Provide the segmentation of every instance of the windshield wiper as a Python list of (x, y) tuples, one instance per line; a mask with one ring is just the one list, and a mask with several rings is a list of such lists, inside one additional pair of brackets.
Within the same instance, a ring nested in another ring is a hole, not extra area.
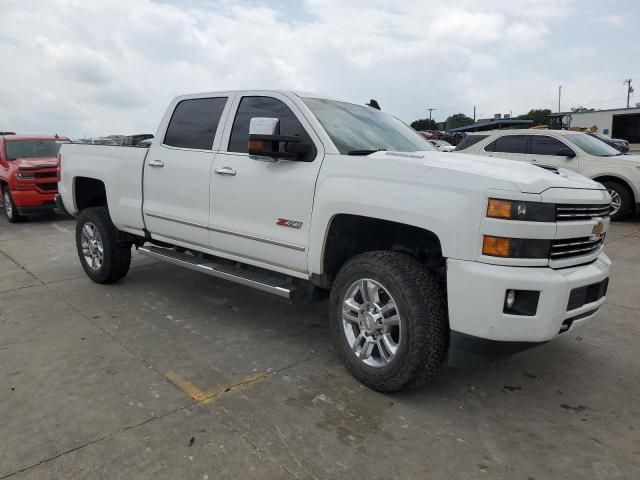
[(347, 152), (347, 155), (362, 156), (367, 156), (374, 153), (381, 151), (386, 151), (386, 149), (372, 149), (368, 150), (352, 150)]

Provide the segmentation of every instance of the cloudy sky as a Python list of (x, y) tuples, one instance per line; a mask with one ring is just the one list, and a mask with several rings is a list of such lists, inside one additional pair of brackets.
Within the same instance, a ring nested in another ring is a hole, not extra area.
[(0, 129), (28, 133), (58, 133), (74, 137), (154, 131), (170, 98), (183, 93), (242, 88), (284, 88), (318, 92), (361, 104), (375, 97), (385, 110), (408, 122), (426, 116), (430, 106), (437, 121), (459, 111), (471, 115), (476, 104), (479, 118), (510, 112), (516, 115), (534, 108), (557, 108), (558, 84), (563, 86), (562, 109), (580, 105), (601, 109), (626, 105), (625, 78), (633, 78), (638, 92), (631, 103), (640, 102), (640, 2), (589, 0), (451, 0), (447, 1), (411, 0), (393, 1), (371, 0), (106, 0), (63, 1), (0, 0)]

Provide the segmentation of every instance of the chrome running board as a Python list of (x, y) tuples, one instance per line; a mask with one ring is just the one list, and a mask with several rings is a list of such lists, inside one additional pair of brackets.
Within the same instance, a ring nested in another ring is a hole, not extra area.
[(196, 271), (215, 277), (223, 279), (279, 296), (290, 300), (294, 291), (294, 287), (281, 280), (259, 272), (241, 269), (234, 266), (216, 263), (213, 261), (178, 252), (172, 249), (150, 246), (138, 247), (138, 252), (143, 255), (161, 260)]

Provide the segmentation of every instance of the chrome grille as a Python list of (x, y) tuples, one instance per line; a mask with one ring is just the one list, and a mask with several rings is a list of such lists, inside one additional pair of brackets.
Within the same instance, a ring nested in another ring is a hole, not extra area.
[(561, 204), (556, 206), (556, 221), (586, 220), (598, 217), (604, 217), (609, 215), (611, 208), (609, 204), (590, 204), (586, 205), (566, 204)]
[(561, 259), (588, 255), (598, 250), (602, 245), (604, 241), (604, 235), (596, 238), (588, 237), (565, 239), (555, 240), (551, 242), (550, 259), (553, 260), (557, 260)]

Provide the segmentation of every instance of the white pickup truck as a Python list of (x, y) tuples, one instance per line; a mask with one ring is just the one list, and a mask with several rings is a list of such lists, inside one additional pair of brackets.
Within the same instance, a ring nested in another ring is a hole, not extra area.
[(232, 91), (182, 96), (172, 101), (149, 148), (71, 144), (62, 146), (58, 205), (77, 218), (76, 240), (79, 257), (88, 276), (99, 284), (119, 281), (129, 270), (132, 245), (142, 254), (278, 295), (297, 303), (330, 297), (330, 326), (337, 350), (351, 373), (365, 384), (380, 391), (394, 391), (416, 385), (433, 376), (443, 364), (474, 364), (544, 343), (592, 319), (605, 299), (611, 260), (601, 251), (609, 222), (610, 196), (602, 185), (570, 171), (552, 171), (522, 162), (437, 152), (425, 139), (397, 119), (374, 108), (332, 100), (317, 95), (278, 91)]

